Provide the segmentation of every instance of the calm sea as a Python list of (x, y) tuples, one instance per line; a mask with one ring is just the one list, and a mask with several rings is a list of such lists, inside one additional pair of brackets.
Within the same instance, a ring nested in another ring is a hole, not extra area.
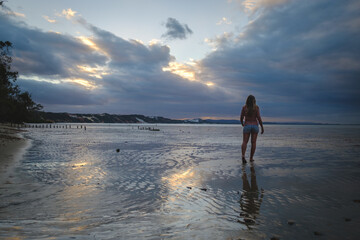
[[(313, 126), (265, 125), (265, 135), (259, 135), (254, 164), (241, 165), (242, 128), (238, 125), (160, 125), (87, 124), (85, 129), (73, 124), (71, 128), (59, 128), (29, 128), (25, 136), (31, 139), (31, 145), (21, 160), (14, 163), (13, 172), (9, 173), (8, 182), (0, 184), (0, 238), (15, 237), (19, 239), (232, 239), (268, 239), (275, 237), (282, 239), (360, 239), (360, 126)], [(143, 127), (156, 128), (160, 131), (149, 131)], [(250, 142), (247, 153), (248, 159)]]

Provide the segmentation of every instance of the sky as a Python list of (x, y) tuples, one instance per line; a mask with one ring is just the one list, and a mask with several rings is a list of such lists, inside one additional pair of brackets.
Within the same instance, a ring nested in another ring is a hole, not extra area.
[(17, 83), (22, 90), (30, 92), (34, 100), (44, 106), (44, 111), (83, 113), (143, 114), (149, 116), (162, 116), (176, 119), (193, 118), (237, 119), (248, 95), (255, 95), (264, 121), (304, 121), (328, 123), (360, 123), (360, 2), (356, 0), (333, 1), (329, 0), (221, 0), (174, 1), (164, 0), (107, 0), (103, 1), (81, 0), (74, 1), (36, 0), (7, 0), (0, 9), (0, 41), (12, 41), (12, 70), (20, 72)]

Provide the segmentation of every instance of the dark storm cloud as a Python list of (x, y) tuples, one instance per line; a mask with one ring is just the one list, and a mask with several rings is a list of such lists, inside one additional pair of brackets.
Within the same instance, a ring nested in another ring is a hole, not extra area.
[(79, 105), (99, 105), (107, 103), (105, 99), (99, 95), (94, 94), (90, 94), (86, 89), (77, 87), (70, 83), (65, 83), (57, 84), (46, 82), (35, 81), (29, 80), (22, 80), (20, 76), (18, 83), (22, 89), (31, 92), (33, 96), (35, 101), (45, 104), (45, 107), (52, 104), (59, 105), (69, 105), (74, 106)]
[[(35, 99), (46, 107), (47, 111), (133, 113), (174, 117), (209, 116), (233, 116), (239, 113), (240, 108), (248, 94), (255, 94), (264, 116), (277, 118), (282, 117), (328, 122), (360, 122), (359, 106), (360, 102), (360, 54), (359, 50), (360, 4), (356, 1), (320, 1), (293, 1), (280, 5), (270, 5), (263, 9), (254, 21), (248, 25), (242, 34), (229, 33), (213, 41), (217, 49), (199, 62), (200, 71), (196, 77), (204, 81), (216, 82), (215, 87), (210, 88), (200, 82), (189, 81), (171, 73), (162, 70), (174, 57), (170, 55), (169, 47), (158, 44), (148, 46), (134, 40), (126, 40), (109, 32), (88, 23), (81, 17), (77, 20), (93, 34), (91, 39), (100, 50), (91, 48), (72, 36), (47, 32), (30, 27), (14, 18), (0, 12), (0, 40), (13, 42), (13, 65), (20, 74), (19, 84), (22, 89), (30, 91)], [(98, 78), (76, 69), (77, 65), (105, 68), (108, 74)], [(85, 79), (97, 87), (91, 90), (70, 82), (71, 78)], [(44, 78), (48, 80), (57, 80), (61, 84), (56, 84), (31, 80), (32, 75), (37, 80)]]
[(79, 40), (67, 35), (59, 34), (51, 32), (45, 32), (35, 28), (31, 28), (24, 23), (15, 21), (10, 18), (7, 15), (0, 12), (0, 39), (4, 41), (6, 40), (13, 43), (13, 56), (14, 60), (13, 67), (22, 74), (51, 75), (56, 75), (64, 77), (68, 77), (69, 75), (68, 69), (76, 64), (87, 64), (91, 63), (91, 65), (97, 64), (101, 65), (105, 63), (106, 57), (90, 50), (88, 46), (82, 44)]
[(80, 18), (80, 22), (91, 31), (94, 35), (93, 41), (103, 50), (107, 52), (111, 60), (109, 64), (115, 71), (112, 75), (104, 76), (103, 83), (102, 83), (108, 95), (118, 99), (120, 95), (122, 103), (126, 102), (132, 106), (139, 105), (147, 105), (145, 109), (150, 109), (154, 111), (158, 110), (162, 105), (166, 105), (167, 112), (174, 111), (174, 105), (182, 105), (186, 108), (189, 104), (194, 104), (198, 112), (204, 105), (217, 102), (219, 98), (226, 99), (225, 93), (217, 89), (212, 89), (199, 82), (192, 82), (170, 73), (162, 71), (162, 67), (166, 65), (175, 58), (171, 56), (169, 47), (157, 44), (146, 46), (139, 42), (134, 40), (126, 40), (107, 31), (100, 29)]
[(137, 70), (148, 71), (154, 68), (166, 65), (172, 58), (170, 55), (170, 49), (166, 46), (159, 45), (155, 44), (154, 45), (146, 46), (142, 43), (134, 40), (125, 40), (122, 38), (117, 36), (112, 33), (98, 28), (91, 24), (87, 23), (85, 25), (89, 30), (93, 32), (95, 38), (94, 41), (101, 49), (108, 53), (110, 57), (111, 61), (111, 66), (124, 69), (130, 70)]
[[(20, 74), (18, 83), (22, 89), (31, 92), (35, 100), (44, 105), (46, 111), (95, 112), (126, 113), (139, 113), (151, 115), (160, 115), (172, 117), (181, 117), (173, 111), (186, 112), (187, 106), (191, 105), (189, 112), (197, 115), (203, 113), (206, 105), (218, 102), (218, 99), (226, 99), (225, 93), (217, 89), (212, 89), (201, 83), (189, 81), (171, 73), (162, 71), (162, 68), (175, 58), (171, 56), (169, 47), (157, 44), (147, 46), (140, 42), (133, 40), (126, 40), (89, 23), (79, 16), (76, 20), (93, 33), (91, 40), (97, 45), (91, 48), (72, 36), (43, 31), (35, 28), (31, 28), (24, 23), (16, 21), (5, 14), (1, 14), (0, 36), (1, 40), (8, 40), (14, 43), (13, 54), (13, 66)], [(104, 68), (107, 73), (100, 78), (95, 77), (76, 67), (79, 65)], [(92, 89), (85, 89), (81, 81), (88, 81), (96, 87)]]
[[(312, 120), (331, 121), (337, 121), (342, 120), (342, 114), (357, 113), (360, 109), (360, 36), (358, 32), (360, 25), (360, 4), (356, 1), (292, 1), (284, 5), (268, 7), (260, 14), (232, 44), (222, 45), (215, 51), (202, 60), (202, 69), (211, 80), (240, 93), (243, 102), (248, 94), (253, 93), (264, 106), (264, 112), (267, 116), (276, 117), (294, 117)], [(353, 119), (343, 119), (348, 122), (360, 122), (359, 114), (353, 114)], [(327, 115), (334, 119), (327, 119)]]
[(164, 34), (161, 36), (170, 39), (186, 39), (188, 36), (189, 35), (193, 33), (193, 31), (189, 28), (187, 24), (182, 24), (177, 20), (173, 18), (168, 18), (166, 23), (165, 26), (167, 30), (165, 34)]

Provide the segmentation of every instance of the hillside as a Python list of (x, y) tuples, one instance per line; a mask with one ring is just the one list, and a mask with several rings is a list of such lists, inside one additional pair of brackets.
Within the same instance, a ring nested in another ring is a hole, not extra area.
[(130, 115), (106, 114), (108, 113), (98, 114), (82, 114), (62, 113), (42, 112), (38, 112), (35, 122), (58, 122), (81, 123), (182, 123), (185, 121), (179, 120), (175, 120), (162, 117), (150, 117), (136, 114)]
[[(179, 123), (202, 124), (240, 124), (240, 120), (226, 120), (220, 119), (216, 120), (210, 119), (201, 119), (201, 118), (181, 120), (167, 118), (159, 116), (152, 117), (138, 114), (123, 115), (117, 114), (110, 114), (106, 113), (100, 114), (82, 114), (64, 113), (42, 112), (36, 112), (36, 113), (31, 121), (28, 121), (33, 123), (40, 122), (54, 123), (58, 122), (77, 123)], [(322, 125), (325, 123), (303, 122), (264, 122), (264, 124), (296, 125)]]

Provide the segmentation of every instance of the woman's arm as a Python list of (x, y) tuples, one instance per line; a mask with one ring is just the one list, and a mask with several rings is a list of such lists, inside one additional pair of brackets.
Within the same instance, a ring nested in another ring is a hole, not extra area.
[(257, 116), (256, 116), (259, 123), (261, 127), (261, 134), (265, 133), (264, 132), (264, 129), (262, 121), (260, 114), (260, 110), (258, 106)]
[(240, 120), (242, 126), (244, 126), (243, 119), (244, 121), (245, 111), (244, 107), (243, 106), (241, 113)]

